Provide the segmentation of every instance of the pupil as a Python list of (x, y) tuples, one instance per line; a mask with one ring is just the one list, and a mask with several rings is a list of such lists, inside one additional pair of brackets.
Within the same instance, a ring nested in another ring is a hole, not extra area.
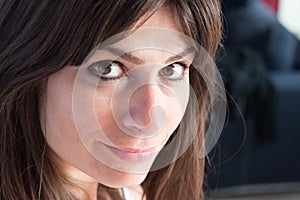
[(171, 67), (166, 67), (163, 71), (166, 76), (169, 76), (173, 74), (174, 72), (173, 68)]
[(103, 72), (103, 74), (107, 74), (111, 72), (111, 66), (109, 66), (105, 68)]

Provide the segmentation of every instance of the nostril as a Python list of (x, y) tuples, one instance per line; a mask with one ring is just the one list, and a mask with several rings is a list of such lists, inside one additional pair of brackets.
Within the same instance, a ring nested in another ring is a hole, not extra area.
[[(139, 138), (142, 135), (147, 137), (157, 135), (162, 128), (163, 128), (166, 121), (165, 113), (162, 107), (157, 105), (148, 110), (146, 114), (144, 113), (142, 114), (137, 110), (136, 109), (135, 116), (131, 116), (130, 112), (125, 116), (124, 116), (122, 124), (124, 125), (126, 129), (126, 133), (136, 136), (139, 135)], [(147, 124), (145, 120), (141, 120), (141, 116), (145, 118), (144, 115), (147, 115)]]
[(146, 107), (140, 106), (141, 107), (136, 107), (132, 108), (132, 106), (129, 110), (129, 116), (132, 120), (134, 124), (142, 128), (143, 127), (148, 126), (151, 122), (151, 117), (150, 115), (151, 109), (147, 109)]
[(163, 128), (166, 122), (166, 117), (164, 109), (161, 106), (157, 105), (153, 107), (152, 106), (149, 117), (150, 117), (150, 121), (149, 125), (145, 127), (142, 129), (144, 134), (148, 136), (154, 136), (160, 133), (160, 132)]
[(166, 119), (165, 114), (166, 113), (162, 106), (156, 105), (151, 108), (149, 118), (150, 118), (150, 122), (152, 125), (158, 127), (156, 128), (162, 127)]

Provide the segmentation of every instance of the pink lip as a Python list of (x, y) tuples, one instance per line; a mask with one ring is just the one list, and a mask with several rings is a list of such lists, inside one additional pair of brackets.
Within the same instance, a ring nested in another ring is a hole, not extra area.
[(152, 158), (154, 158), (154, 156), (156, 153), (155, 148), (141, 149), (123, 148), (118, 148), (107, 145), (103, 143), (102, 144), (118, 157), (123, 160), (129, 162), (142, 162), (150, 160)]

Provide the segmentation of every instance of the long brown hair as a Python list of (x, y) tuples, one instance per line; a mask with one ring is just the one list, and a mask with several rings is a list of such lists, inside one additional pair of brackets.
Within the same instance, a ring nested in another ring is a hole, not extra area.
[[(59, 164), (59, 158), (47, 145), (42, 133), (40, 117), (40, 101), (44, 90), (47, 77), (69, 64), (80, 65), (89, 52), (98, 44), (113, 35), (133, 27), (137, 21), (146, 13), (150, 15), (161, 6), (169, 6), (174, 13), (175, 19), (182, 32), (196, 40), (210, 55), (214, 55), (221, 38), (220, 3), (216, 0), (136, 0), (132, 1), (124, 0), (70, 0), (66, 1), (58, 0), (49, 0), (37, 1), (33, 0), (13, 1), (0, 0), (0, 171), (0, 199), (23, 200), (33, 199), (58, 200), (75, 199), (71, 192), (72, 183), (68, 180)], [(204, 170), (204, 159), (199, 159), (199, 150), (203, 142), (205, 114), (203, 111), (200, 120), (197, 136), (190, 147), (178, 160), (166, 167), (149, 173), (142, 185), (147, 200), (163, 200), (185, 199), (194, 200), (198, 199), (202, 189)], [(200, 108), (202, 109), (208, 94), (206, 85), (200, 75), (190, 70), (191, 84), (196, 92)], [(120, 199), (119, 194), (116, 190), (99, 185), (99, 198)], [(191, 109), (187, 113), (192, 120), (193, 114)], [(189, 130), (189, 124), (184, 127)]]

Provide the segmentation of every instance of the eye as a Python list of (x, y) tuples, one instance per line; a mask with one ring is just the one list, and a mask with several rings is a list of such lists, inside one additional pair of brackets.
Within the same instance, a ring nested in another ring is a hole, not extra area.
[(116, 80), (122, 77), (126, 72), (125, 68), (123, 64), (117, 61), (105, 60), (97, 62), (96, 62), (92, 64), (88, 67), (88, 71), (93, 75), (104, 81), (109, 80)]
[(184, 72), (187, 68), (186, 64), (181, 63), (178, 62), (171, 64), (161, 69), (159, 73), (162, 76), (168, 78), (166, 79), (175, 80), (179, 80), (183, 78), (184, 76)]

